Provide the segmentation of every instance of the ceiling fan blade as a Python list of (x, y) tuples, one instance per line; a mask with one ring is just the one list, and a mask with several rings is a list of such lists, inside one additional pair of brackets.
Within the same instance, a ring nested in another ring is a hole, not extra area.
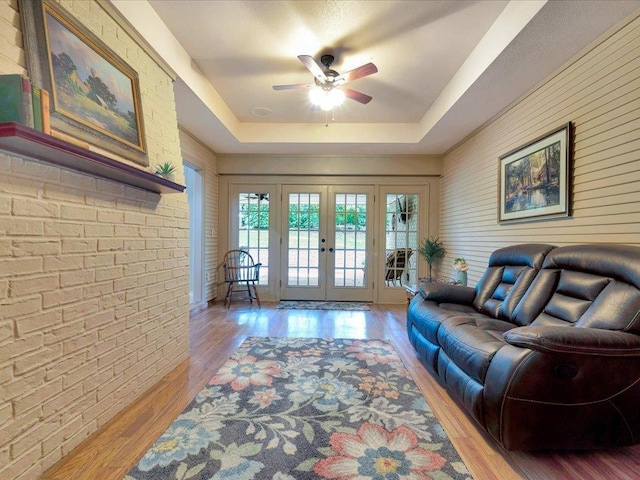
[(316, 78), (323, 83), (326, 83), (327, 78), (322, 68), (311, 56), (307, 55), (299, 55), (298, 58), (305, 66), (314, 76)]
[(341, 87), (347, 97), (360, 103), (365, 104), (369, 103), (372, 99), (372, 97), (361, 92), (345, 87)]
[(290, 85), (274, 85), (272, 88), (275, 90), (283, 90), (298, 89), (309, 88), (313, 85), (309, 84), (292, 84)]
[(355, 80), (378, 72), (377, 67), (372, 63), (368, 63), (350, 71), (340, 75), (334, 80), (333, 84), (340, 84), (350, 82)]

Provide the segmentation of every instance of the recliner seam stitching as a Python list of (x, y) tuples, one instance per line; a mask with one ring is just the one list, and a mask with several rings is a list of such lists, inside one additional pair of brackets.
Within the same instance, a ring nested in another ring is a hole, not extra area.
[(524, 367), (524, 364), (528, 362), (532, 356), (533, 352), (532, 350), (528, 355), (523, 361), (519, 363), (515, 370), (513, 372), (507, 383), (505, 390), (505, 394), (502, 399), (500, 410), (500, 414), (499, 419), (500, 425), (499, 429), (500, 443), (504, 444), (503, 421), (504, 412), (505, 404), (506, 400), (511, 398), (507, 392), (511, 389), (512, 383), (516, 375), (520, 369)]
[[(622, 346), (616, 350), (622, 352), (626, 355), (621, 355), (613, 353), (609, 354), (604, 352), (612, 350), (610, 348), (599, 350), (595, 347), (571, 347), (563, 344), (550, 341), (551, 340), (540, 339), (536, 344), (548, 351), (556, 353), (569, 353), (589, 355), (614, 356), (631, 356), (640, 355), (640, 347), (633, 347), (633, 349), (625, 350)], [(556, 345), (565, 346), (563, 349), (557, 349), (551, 348)], [(533, 350), (537, 350), (528, 346), (524, 347)], [(583, 349), (589, 351), (579, 351)]]
[(623, 331), (627, 332), (628, 331), (629, 331), (630, 326), (634, 324), (634, 323), (640, 316), (640, 311), (638, 311), (634, 316), (628, 323), (624, 328)]
[(570, 403), (572, 404), (567, 403), (553, 402), (534, 400), (509, 396), (505, 396), (511, 400), (532, 403), (547, 405), (568, 406), (577, 406), (594, 405), (599, 403), (610, 402), (616, 397), (633, 387), (640, 382), (640, 377), (639, 377), (626, 387), (619, 391), (613, 394), (606, 398), (590, 402)]
[(627, 420), (626, 416), (622, 413), (615, 403), (614, 403), (610, 401), (609, 402), (613, 408), (617, 411), (624, 422), (626, 426), (632, 440), (632, 443), (635, 443), (635, 437), (633, 433), (633, 431)]

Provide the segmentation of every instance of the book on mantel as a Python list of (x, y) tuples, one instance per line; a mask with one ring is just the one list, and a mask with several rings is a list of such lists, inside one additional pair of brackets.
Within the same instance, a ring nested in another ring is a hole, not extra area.
[(5, 75), (0, 75), (0, 122), (17, 122), (33, 128), (34, 124), (32, 96), (32, 89), (29, 79), (19, 74), (9, 74)]
[(49, 92), (45, 89), (41, 89), (41, 103), (42, 125), (42, 129), (43, 133), (47, 134), (51, 134), (50, 113), (50, 99)]
[(33, 118), (34, 128), (39, 131), (42, 131), (42, 109), (41, 94), (42, 90), (38, 87), (32, 84), (32, 100)]

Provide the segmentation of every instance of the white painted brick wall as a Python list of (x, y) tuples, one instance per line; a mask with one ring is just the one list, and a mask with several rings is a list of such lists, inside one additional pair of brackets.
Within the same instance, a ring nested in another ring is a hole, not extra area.
[[(0, 304), (0, 479), (31, 480), (64, 456), (188, 356), (188, 210), (186, 194), (157, 195), (128, 186), (48, 165), (0, 151)], [(139, 73), (145, 128), (151, 165), (168, 160), (179, 166), (177, 182), (182, 182), (181, 157), (172, 83), (159, 67), (133, 42), (95, 2), (84, 0), (61, 2)], [(25, 73), (17, 0), (0, 0), (0, 73)]]

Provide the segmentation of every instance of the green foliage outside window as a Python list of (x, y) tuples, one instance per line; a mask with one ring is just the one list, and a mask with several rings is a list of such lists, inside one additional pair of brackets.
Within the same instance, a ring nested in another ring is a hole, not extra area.
[(319, 206), (315, 205), (301, 204), (302, 205), (291, 204), (289, 210), (289, 228), (293, 229), (318, 230), (320, 218), (319, 213)]
[(264, 205), (258, 210), (257, 205), (242, 203), (240, 206), (240, 224), (241, 228), (269, 230), (269, 215), (268, 206)]
[(366, 230), (366, 208), (363, 206), (345, 208), (345, 205), (336, 205), (336, 226), (343, 226), (350, 227), (356, 230)]
[[(294, 205), (290, 205), (289, 218), (289, 229), (319, 230), (320, 217), (318, 205)], [(240, 224), (241, 228), (269, 230), (269, 213), (267, 205), (261, 205), (259, 210), (257, 204), (250, 204), (242, 203), (240, 206)], [(343, 205), (336, 206), (336, 226), (340, 226), (349, 227), (359, 231), (366, 229), (366, 210), (364, 206), (355, 208), (351, 207), (347, 208)]]

